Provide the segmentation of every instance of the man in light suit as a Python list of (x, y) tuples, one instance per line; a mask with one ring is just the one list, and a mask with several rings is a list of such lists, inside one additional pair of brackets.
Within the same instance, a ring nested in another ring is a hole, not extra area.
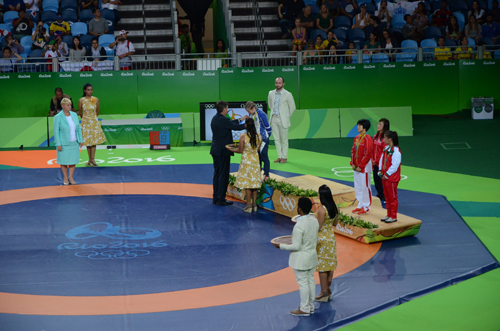
[(309, 214), (312, 207), (311, 199), (302, 197), (298, 201), (298, 206), (297, 211), (301, 216), (297, 218), (297, 222), (293, 229), (292, 236), (292, 244), (274, 244), (278, 249), (290, 251), (289, 266), (294, 269), (296, 280), (299, 286), (300, 300), (300, 307), (296, 310), (290, 312), (291, 315), (298, 316), (308, 316), (314, 312), (314, 304), (315, 286), (314, 273), (315, 269), (318, 264), (318, 259), (316, 251), (318, 236), (319, 225), (318, 221), (314, 216)]
[(268, 106), (271, 110), (270, 117), (270, 122), (275, 139), (275, 143), (278, 155), (278, 159), (275, 160), (274, 163), (286, 163), (288, 156), (288, 130), (290, 126), (290, 119), (296, 109), (295, 103), (292, 94), (283, 88), (285, 84), (283, 77), (278, 77), (275, 81), (276, 90), (271, 90), (268, 95)]

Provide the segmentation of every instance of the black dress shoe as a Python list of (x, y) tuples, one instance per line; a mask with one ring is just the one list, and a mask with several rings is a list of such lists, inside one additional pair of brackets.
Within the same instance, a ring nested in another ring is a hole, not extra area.
[(224, 200), (224, 201), (217, 202), (216, 204), (220, 206), (226, 206), (234, 204), (232, 203), (234, 202)]

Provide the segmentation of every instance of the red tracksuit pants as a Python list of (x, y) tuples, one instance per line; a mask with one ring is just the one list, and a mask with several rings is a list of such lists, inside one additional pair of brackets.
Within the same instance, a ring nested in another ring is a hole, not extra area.
[(397, 219), (398, 204), (397, 189), (399, 182), (390, 182), (386, 180), (383, 180), (383, 186), (384, 194), (386, 201), (387, 216), (393, 219)]

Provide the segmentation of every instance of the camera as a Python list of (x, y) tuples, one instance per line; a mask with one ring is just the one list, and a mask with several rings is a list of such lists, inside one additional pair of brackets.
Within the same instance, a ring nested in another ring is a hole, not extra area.
[(124, 38), (118, 38), (119, 41), (124, 41), (126, 39)]

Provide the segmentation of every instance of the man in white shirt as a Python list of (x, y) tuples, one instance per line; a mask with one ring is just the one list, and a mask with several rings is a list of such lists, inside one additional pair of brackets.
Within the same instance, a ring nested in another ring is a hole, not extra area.
[(271, 111), (270, 114), (270, 122), (275, 139), (275, 143), (278, 155), (278, 159), (275, 160), (274, 163), (286, 163), (288, 156), (288, 130), (290, 126), (290, 119), (296, 109), (295, 103), (292, 94), (283, 88), (285, 84), (283, 77), (278, 77), (275, 81), (276, 90), (271, 90), (268, 95), (268, 106)]
[(115, 54), (119, 57), (120, 61), (120, 70), (131, 70), (131, 60), (132, 60), (130, 56), (135, 54), (135, 50), (132, 43), (127, 40), (128, 31), (124, 30), (121, 30), (119, 35), (114, 42), (109, 45), (110, 49), (115, 49)]
[(315, 269), (318, 264), (318, 259), (316, 249), (318, 238), (319, 222), (314, 216), (309, 214), (312, 208), (312, 201), (308, 198), (303, 197), (298, 200), (298, 206), (297, 210), (300, 216), (297, 218), (297, 222), (293, 229), (292, 236), (292, 244), (274, 244), (274, 246), (281, 249), (290, 251), (289, 265), (294, 271), (299, 288), (300, 298), (300, 308), (289, 313), (295, 316), (308, 316), (314, 312), (315, 286), (314, 273)]

